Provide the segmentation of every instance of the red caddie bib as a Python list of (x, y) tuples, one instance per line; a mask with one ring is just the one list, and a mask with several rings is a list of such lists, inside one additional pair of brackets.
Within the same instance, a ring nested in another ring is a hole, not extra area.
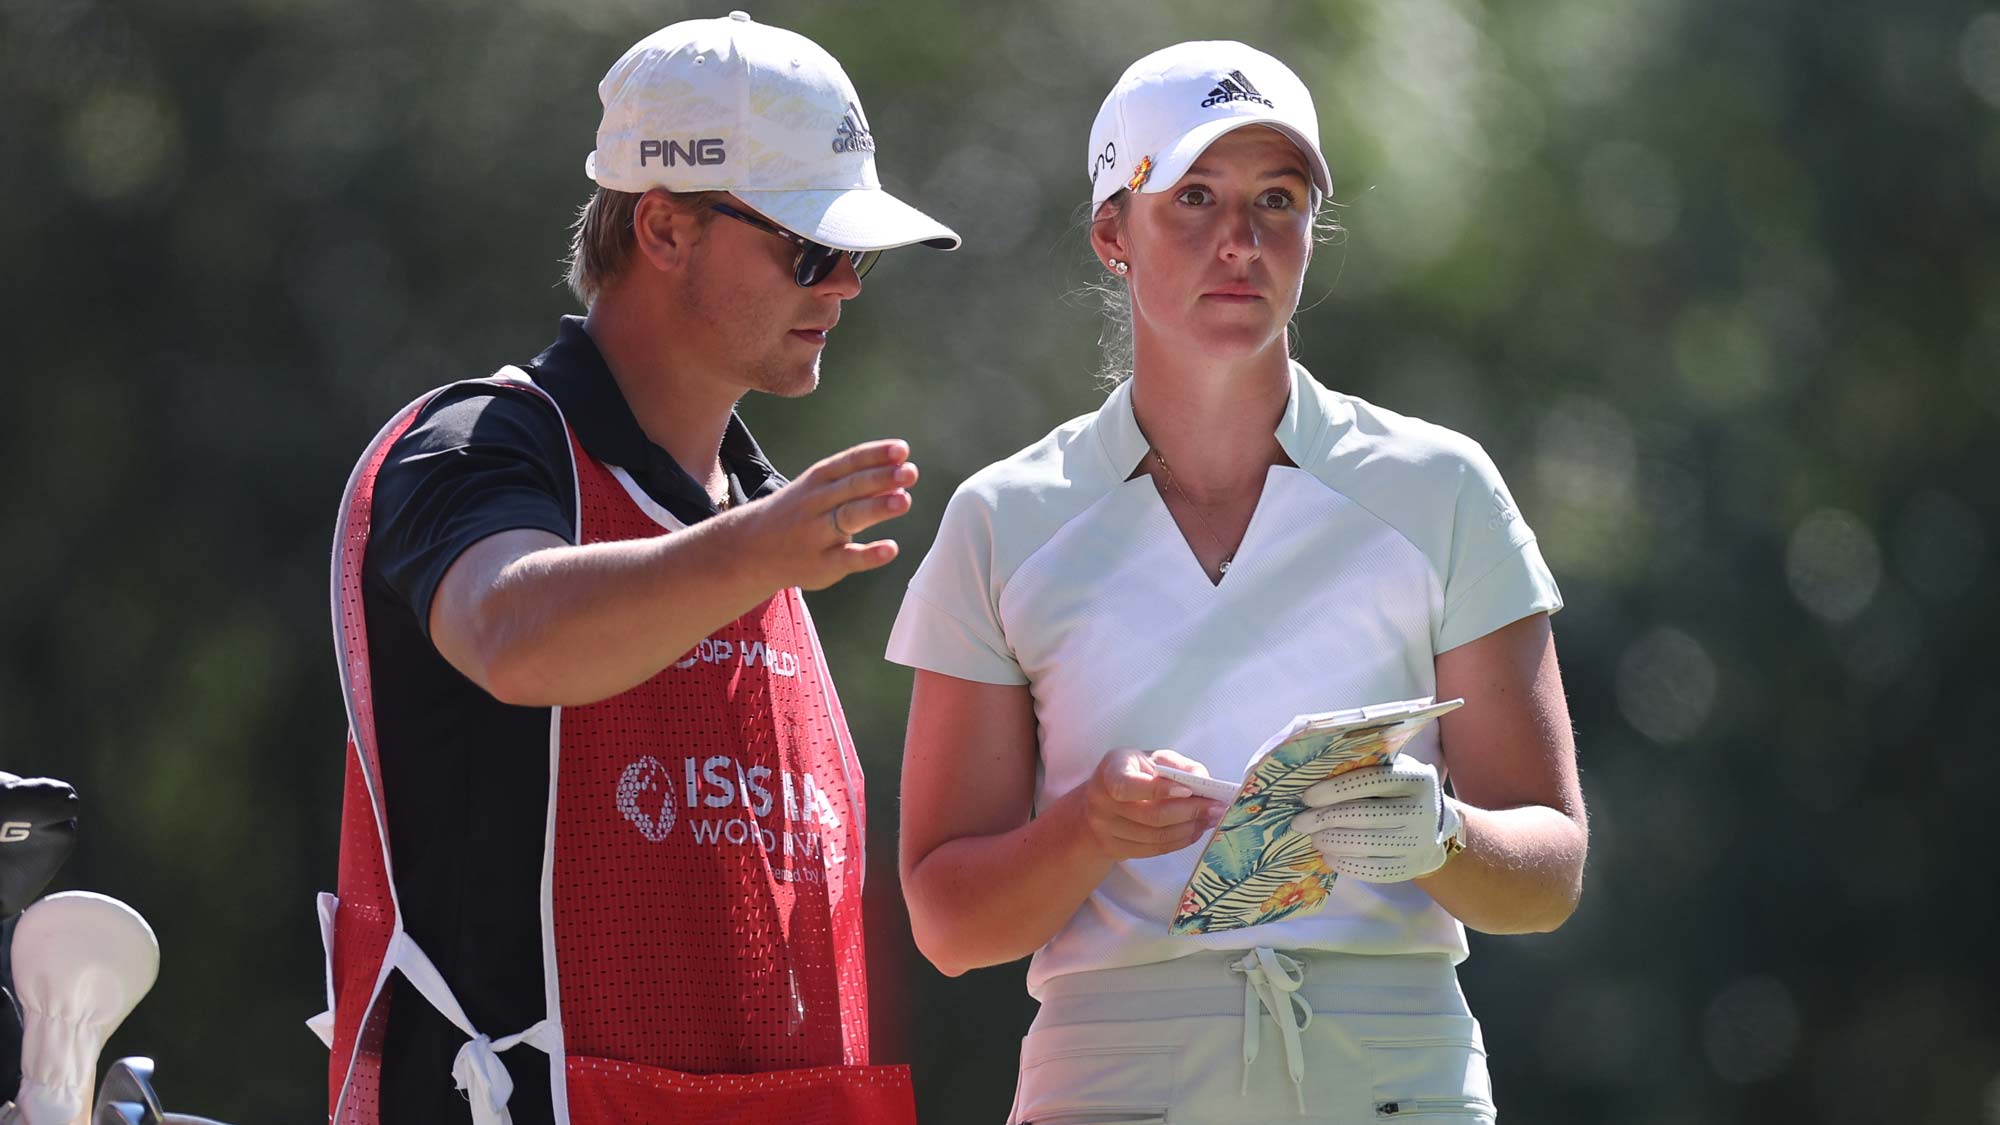
[[(512, 1082), (496, 1053), (524, 1045), (547, 1052), (555, 1120), (580, 1125), (651, 1122), (914, 1123), (908, 1068), (869, 1066), (862, 905), (865, 828), (861, 771), (809, 617), (798, 590), (786, 589), (718, 631), (644, 684), (595, 704), (550, 709), (550, 794), (541, 895), (546, 1018), (529, 1028), (473, 1028), (449, 985), (403, 929), (386, 832), (386, 802), (376, 751), (361, 573), (369, 533), (374, 479), (388, 451), (432, 396), (424, 396), (387, 424), (357, 465), (342, 504), (333, 557), (333, 618), (350, 724), (337, 895), (319, 896), (328, 954), (329, 1012), (312, 1022), (330, 1046), (329, 1118), (340, 1125), (375, 1122), (389, 973), (395, 971), (468, 1036), (451, 1071), (478, 1125), (504, 1124)], [(657, 536), (683, 527), (620, 471), (591, 459), (571, 433), (579, 544)], [(512, 367), (490, 381), (548, 396)]]

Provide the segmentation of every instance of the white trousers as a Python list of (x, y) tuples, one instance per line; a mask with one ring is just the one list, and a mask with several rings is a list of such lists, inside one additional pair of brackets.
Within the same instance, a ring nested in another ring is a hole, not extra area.
[(1162, 963), (1066, 975), (1048, 981), (1040, 1010), (1023, 1044), (1020, 1075), (1008, 1125), (1085, 1125), (1091, 1123), (1250, 1125), (1305, 1122), (1377, 1125), (1494, 1122), (1495, 1114), (1479, 1023), (1470, 1015), (1449, 958), (1442, 955), (1366, 956), (1266, 949), (1223, 954), (1205, 953)]

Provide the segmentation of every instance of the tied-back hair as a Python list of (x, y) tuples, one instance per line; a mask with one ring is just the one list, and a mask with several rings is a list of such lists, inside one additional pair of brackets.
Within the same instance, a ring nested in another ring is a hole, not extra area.
[[(1131, 295), (1127, 279), (1106, 269), (1091, 252), (1090, 262), (1098, 270), (1098, 277), (1080, 287), (1079, 293), (1096, 301), (1104, 317), (1099, 340), (1101, 356), (1097, 379), (1102, 388), (1108, 391), (1131, 377), (1134, 365)], [(1334, 210), (1341, 205), (1323, 199), (1317, 187), (1309, 187), (1312, 239), (1317, 244), (1334, 244), (1345, 232)], [(1098, 220), (1096, 210), (1110, 205), (1121, 216), (1129, 198), (1130, 190), (1122, 188), (1095, 208), (1085, 205), (1081, 225), (1085, 232), (1085, 248), (1089, 251), (1089, 226)], [(1118, 216), (1108, 216), (1101, 221), (1118, 221)], [(1296, 332), (1288, 332), (1288, 339), (1295, 340)]]
[[(635, 245), (634, 218), (638, 203), (645, 193), (631, 193), (598, 187), (581, 208), (571, 230), (570, 248), (566, 259), (566, 283), (587, 310), (594, 302), (602, 288), (621, 273), (629, 261)], [(725, 198), (727, 192), (709, 191), (679, 193), (657, 188), (681, 206), (694, 210), (703, 225), (713, 216), (708, 206)]]

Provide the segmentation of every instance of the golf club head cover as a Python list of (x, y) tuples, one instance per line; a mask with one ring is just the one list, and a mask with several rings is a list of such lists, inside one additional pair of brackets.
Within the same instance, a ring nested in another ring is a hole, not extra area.
[[(11, 990), (11, 975), (6, 975), (6, 984), (0, 987), (0, 1102), (11, 1103), (17, 1095), (20, 1082), (19, 1062), (22, 1043), (21, 1016)], [(11, 929), (0, 930), (11, 946)]]
[(48, 896), (24, 911), (17, 925), (12, 950), (16, 991), (23, 1010), (22, 1084), (17, 1098), (27, 1125), (87, 1125), (98, 1058), (107, 1039), (156, 981), (159, 962), (158, 940), (142, 917), (128, 905), (104, 895), (73, 891)]
[(69, 784), (49, 778), (23, 778), (0, 772), (0, 918), (13, 917), (33, 902), (74, 848), (77, 830), (77, 797)]

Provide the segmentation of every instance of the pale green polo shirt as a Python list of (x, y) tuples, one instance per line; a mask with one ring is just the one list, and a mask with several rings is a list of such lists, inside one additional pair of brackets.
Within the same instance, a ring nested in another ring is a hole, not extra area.
[[(1273, 466), (1246, 534), (1223, 581), (1211, 584), (1148, 477), (1130, 478), (1149, 448), (1134, 419), (1129, 381), (1112, 392), (1103, 407), (969, 478), (953, 495), (932, 548), (914, 575), (887, 647), (889, 660), (968, 680), (1029, 686), (1037, 718), (1041, 759), (1035, 799), (1037, 810), (1085, 781), (1106, 753), (1117, 748), (1171, 748), (1205, 763), (1217, 778), (1239, 779), (1256, 748), (1295, 715), (1435, 694), (1435, 655), (1563, 603), (1555, 582), (1495, 466), (1476, 441), (1327, 389), (1293, 363), (1291, 399), (1275, 434), (1294, 466)], [(1055, 975), (1162, 961), (1201, 951), (1271, 946), (1368, 954), (1445, 953), (1462, 960), (1467, 950), (1463, 927), (1416, 886), (1340, 880), (1320, 912), (1259, 927), (1210, 935), (1170, 936), (1166, 926), (1200, 848), (1120, 863), (1030, 964), (1030, 992)], [(1428, 762), (1439, 758), (1435, 726), (1409, 748)]]

